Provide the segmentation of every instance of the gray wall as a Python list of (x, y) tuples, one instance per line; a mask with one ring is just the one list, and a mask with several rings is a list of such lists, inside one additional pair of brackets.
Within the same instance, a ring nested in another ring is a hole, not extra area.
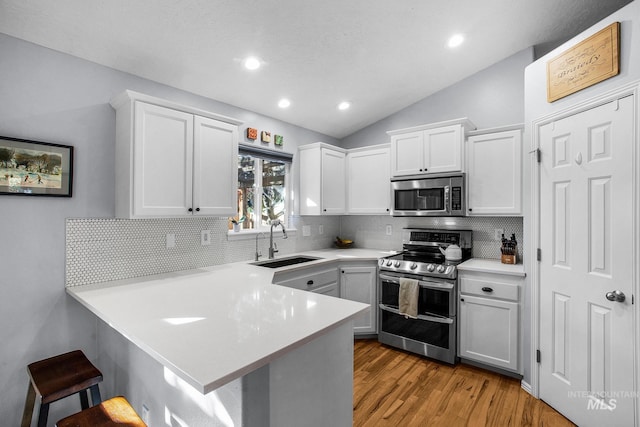
[[(335, 139), (224, 104), (104, 67), (0, 34), (0, 135), (59, 143), (75, 146), (74, 193), (72, 198), (0, 196), (0, 261), (2, 296), (0, 300), (0, 388), (0, 417), (3, 425), (18, 425), (28, 382), (26, 367), (28, 363), (77, 348), (83, 349), (93, 361), (98, 353), (96, 338), (97, 323), (94, 316), (65, 295), (65, 218), (114, 217), (114, 166), (115, 114), (109, 104), (110, 98), (126, 88), (244, 120), (241, 131), (244, 136), (246, 125), (284, 135), (285, 151), (296, 152), (297, 145), (320, 141), (337, 144)], [(52, 405), (50, 425), (63, 415), (80, 408), (76, 398)], [(247, 245), (247, 260), (252, 255), (251, 245)]]
[(342, 147), (349, 148), (388, 143), (389, 139), (386, 131), (443, 121), (458, 118), (467, 117), (480, 129), (522, 123), (524, 119), (524, 68), (533, 61), (534, 49), (529, 48), (515, 54), (508, 58), (483, 70), (460, 82), (436, 93), (341, 140)]

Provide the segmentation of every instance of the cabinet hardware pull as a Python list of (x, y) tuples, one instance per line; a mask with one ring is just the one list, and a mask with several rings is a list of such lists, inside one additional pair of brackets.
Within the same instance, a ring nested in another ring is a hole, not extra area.
[(194, 210), (192, 208), (188, 208), (188, 211), (191, 212)]
[(465, 301), (464, 298), (460, 298), (460, 301), (463, 302)]
[(493, 292), (493, 289), (489, 287), (482, 287), (482, 291), (485, 292)]
[(308, 282), (307, 280), (307, 285), (310, 286), (314, 284), (313, 280), (309, 280)]
[(201, 208), (196, 208), (196, 212), (197, 210), (199, 213), (200, 209)]

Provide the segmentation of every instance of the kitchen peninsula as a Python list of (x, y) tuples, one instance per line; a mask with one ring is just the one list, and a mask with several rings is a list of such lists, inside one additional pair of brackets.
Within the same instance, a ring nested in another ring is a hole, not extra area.
[[(105, 394), (127, 394), (136, 407), (148, 409), (151, 425), (174, 420), (192, 425), (228, 425), (224, 419), (242, 419), (242, 425), (350, 425), (352, 417), (353, 355), (353, 317), (369, 308), (366, 304), (273, 285), (274, 270), (241, 262), (198, 269), (90, 285), (68, 287), (66, 292), (100, 318), (98, 330), (99, 367), (105, 371)], [(308, 264), (330, 263), (340, 258), (315, 260)], [(305, 267), (298, 265), (276, 270), (293, 270)], [(383, 255), (375, 253), (370, 260)]]

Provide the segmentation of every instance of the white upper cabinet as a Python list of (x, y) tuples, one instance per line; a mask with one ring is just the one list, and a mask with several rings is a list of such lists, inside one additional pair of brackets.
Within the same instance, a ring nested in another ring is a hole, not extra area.
[(348, 214), (388, 214), (390, 210), (390, 151), (389, 144), (349, 150), (347, 154), (347, 192)]
[(470, 132), (466, 143), (467, 159), (467, 177), (468, 215), (510, 215), (517, 216), (522, 214), (521, 204), (522, 180), (522, 125), (513, 126)]
[(463, 144), (467, 132), (475, 128), (472, 122), (465, 118), (404, 129), (386, 132), (391, 136), (391, 176), (397, 177), (401, 176), (450, 172), (463, 172), (464, 158)]
[(341, 215), (346, 213), (346, 154), (345, 150), (323, 143), (315, 143), (299, 147), (300, 193), (300, 215)]
[(116, 216), (123, 218), (184, 217), (196, 215), (236, 215), (238, 131), (236, 120), (161, 100), (133, 92), (127, 91), (112, 100), (112, 105), (116, 110)]

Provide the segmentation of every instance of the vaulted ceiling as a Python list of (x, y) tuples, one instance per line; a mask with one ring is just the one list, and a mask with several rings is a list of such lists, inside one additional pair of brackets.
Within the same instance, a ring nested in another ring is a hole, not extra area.
[[(566, 40), (618, 9), (630, 0), (455, 0), (439, 1), (417, 0), (326, 0), (313, 2), (297, 0), (57, 0), (0, 0), (0, 32), (107, 66), (269, 116), (332, 136), (341, 138), (406, 107), (527, 47)], [(251, 72), (243, 67), (243, 58), (256, 55), (262, 66)], [(448, 39), (455, 34), (464, 34), (465, 40), (457, 49), (447, 47)], [(350, 101), (351, 108), (341, 111), (336, 107), (341, 101)], [(277, 106), (283, 97), (292, 104), (284, 109)]]

